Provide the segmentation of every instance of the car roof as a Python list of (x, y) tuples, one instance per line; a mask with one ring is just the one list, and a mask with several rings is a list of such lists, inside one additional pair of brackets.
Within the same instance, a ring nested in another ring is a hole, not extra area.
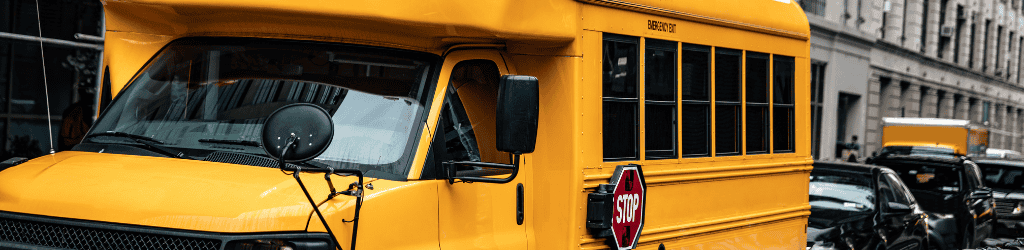
[(856, 163), (845, 162), (835, 161), (815, 161), (813, 164), (814, 169), (812, 171), (816, 170), (835, 171), (849, 172), (867, 174), (871, 174), (873, 169), (887, 169), (884, 167), (875, 165)]
[(906, 162), (929, 163), (952, 164), (956, 166), (961, 165), (961, 157), (950, 155), (915, 154), (909, 155), (902, 155), (890, 154), (879, 156), (872, 160), (874, 162)]
[(996, 165), (1007, 166), (1024, 168), (1024, 162), (1011, 160), (997, 159), (978, 159), (974, 161), (979, 164)]

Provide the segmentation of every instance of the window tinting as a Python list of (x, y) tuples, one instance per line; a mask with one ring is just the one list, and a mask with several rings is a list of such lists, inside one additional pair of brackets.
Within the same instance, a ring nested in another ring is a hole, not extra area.
[(677, 158), (676, 149), (676, 97), (676, 42), (648, 39), (646, 43), (645, 58), (645, 95), (646, 159)]
[(605, 34), (603, 46), (603, 139), (604, 159), (608, 161), (638, 159), (638, 110), (639, 100), (637, 92), (638, 82), (638, 65), (639, 55), (637, 38), (609, 34)]
[(773, 85), (772, 89), (773, 103), (773, 153), (793, 152), (794, 148), (795, 135), (794, 130), (794, 103), (795, 66), (795, 62), (793, 57), (773, 55)]
[(769, 58), (767, 54), (752, 52), (747, 52), (745, 65), (746, 67), (746, 80), (745, 84), (746, 98), (746, 154), (760, 154), (767, 153), (768, 149), (768, 134), (769, 130), (768, 113), (768, 87), (770, 71), (768, 66)]
[(715, 111), (716, 129), (715, 134), (716, 142), (716, 155), (722, 155), (739, 154), (741, 145), (741, 94), (740, 90), (742, 73), (740, 68), (742, 60), (742, 52), (737, 50), (716, 48), (715, 59)]
[(680, 54), (681, 58), (680, 73), (681, 77), (680, 102), (681, 117), (680, 121), (681, 127), (681, 154), (685, 157), (693, 157), (708, 156), (710, 149), (710, 101), (708, 92), (710, 88), (710, 47), (683, 44)]

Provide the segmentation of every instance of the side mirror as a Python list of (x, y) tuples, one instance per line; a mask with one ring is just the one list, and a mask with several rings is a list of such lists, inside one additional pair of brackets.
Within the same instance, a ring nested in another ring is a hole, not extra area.
[(535, 149), (538, 126), (539, 106), (539, 94), (538, 79), (532, 76), (514, 75), (503, 75), (499, 82), (499, 90), (496, 111), (496, 144), (498, 150), (515, 154), (532, 153)]
[(911, 213), (913, 210), (909, 205), (896, 202), (889, 202), (888, 201), (887, 206), (888, 213), (893, 214), (904, 214)]
[[(517, 75), (505, 75), (500, 78), (497, 104), (496, 109), (496, 148), (500, 151), (513, 154), (512, 164), (477, 162), (450, 162), (444, 163), (450, 184), (454, 184), (456, 179), (467, 182), (506, 183), (513, 181), (518, 173), (520, 154), (531, 153), (535, 150), (538, 126), (539, 106), (539, 92), (537, 77)], [(503, 171), (511, 170), (508, 177), (502, 179), (461, 175), (457, 170), (457, 166), (466, 166), (499, 169)]]
[(267, 154), (279, 160), (282, 167), (287, 163), (307, 161), (316, 157), (323, 153), (330, 144), (333, 138), (333, 122), (327, 111), (316, 105), (305, 103), (296, 103), (279, 108), (268, 117), (263, 126), (261, 143)]

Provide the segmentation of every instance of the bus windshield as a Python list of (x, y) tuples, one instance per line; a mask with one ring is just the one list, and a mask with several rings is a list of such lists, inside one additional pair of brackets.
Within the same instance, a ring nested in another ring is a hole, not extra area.
[(416, 132), (425, 114), (431, 72), (438, 61), (436, 56), (366, 47), (327, 45), (311, 43), (248, 39), (191, 39), (173, 42), (154, 58), (121, 93), (91, 131), (85, 142), (135, 144), (126, 138), (106, 135), (124, 133), (152, 138), (163, 147), (181, 150), (190, 158), (199, 159), (214, 152), (223, 152), (266, 155), (260, 146), (262, 125), (267, 117), (280, 107), (294, 103), (310, 103), (322, 107), (331, 114), (335, 129), (331, 144), (325, 152), (313, 161), (335, 168), (353, 168), (363, 170), (367, 176), (391, 179), (403, 179), (410, 167)]

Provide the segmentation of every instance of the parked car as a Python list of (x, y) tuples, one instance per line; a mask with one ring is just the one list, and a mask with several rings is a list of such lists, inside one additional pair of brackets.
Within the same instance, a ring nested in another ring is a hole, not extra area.
[(1020, 160), (1024, 159), (1021, 153), (1016, 151), (1004, 149), (996, 149), (990, 148), (986, 150), (985, 158), (994, 158), (1001, 159), (1016, 160)]
[(981, 169), (984, 182), (986, 186), (993, 189), (993, 195), (995, 199), (997, 223), (995, 225), (995, 234), (998, 236), (1019, 237), (1024, 236), (1024, 162), (1016, 161), (989, 159), (978, 159), (977, 163)]
[(838, 162), (815, 162), (811, 173), (809, 189), (809, 200), (812, 208), (808, 223), (807, 242), (810, 249), (927, 249), (928, 243), (926, 216), (909, 190), (896, 175), (894, 171), (884, 167), (862, 164)]
[(994, 209), (995, 205), (991, 190), (982, 183), (980, 168), (966, 156), (934, 154), (902, 154), (890, 151), (873, 158), (868, 162), (891, 168), (907, 186), (928, 216), (930, 243), (938, 249), (955, 249), (974, 248), (991, 235), (995, 220)]

